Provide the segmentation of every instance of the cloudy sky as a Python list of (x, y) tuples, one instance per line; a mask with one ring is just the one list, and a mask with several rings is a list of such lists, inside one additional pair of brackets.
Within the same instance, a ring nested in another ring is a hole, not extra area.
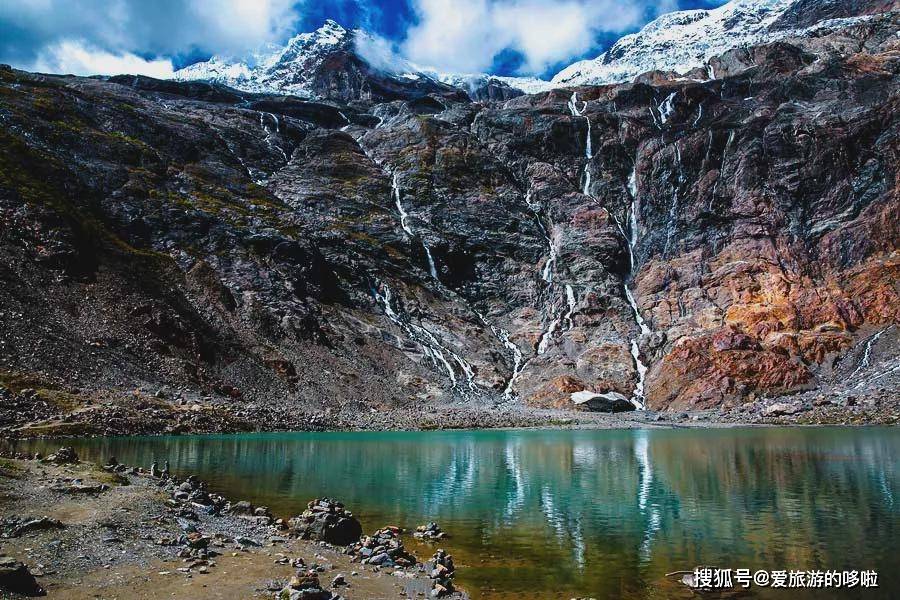
[(547, 75), (579, 58), (595, 56), (624, 33), (635, 30), (662, 12), (691, 8), (706, 8), (724, 4), (723, 0), (185, 0), (0, 0), (0, 62), (33, 71), (84, 74), (140, 73), (158, 77), (169, 77), (174, 70), (215, 54), (240, 57), (264, 45), (282, 43), (297, 32), (313, 30), (329, 17), (349, 27), (363, 27), (377, 34), (407, 58), (417, 64), (451, 72), (487, 71), (500, 74)]

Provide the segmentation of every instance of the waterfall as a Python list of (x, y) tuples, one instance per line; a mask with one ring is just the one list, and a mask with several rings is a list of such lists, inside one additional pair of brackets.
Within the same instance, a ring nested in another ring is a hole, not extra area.
[(352, 125), (352, 121), (346, 116), (344, 112), (340, 111), (338, 111), (340, 116), (343, 118), (346, 124), (342, 127), (341, 126), (341, 131), (345, 131)]
[(702, 118), (703, 112), (703, 104), (701, 103), (698, 107), (698, 114), (692, 124), (692, 127), (696, 127)]
[(551, 285), (553, 282), (553, 274), (557, 257), (557, 248), (551, 236), (547, 233), (547, 240), (549, 249), (547, 260), (542, 271), (542, 280)]
[(504, 388), (502, 395), (505, 399), (511, 399), (514, 392), (514, 385), (516, 380), (524, 369), (527, 363), (520, 348), (510, 340), (510, 334), (502, 328), (490, 324), (486, 317), (478, 311), (473, 309), (483, 324), (490, 328), (496, 338), (503, 344), (505, 348), (511, 352), (513, 359), (513, 368), (510, 376)]
[[(635, 272), (635, 253), (638, 237), (638, 219), (637, 214), (638, 206), (637, 202), (638, 198), (637, 175), (636, 171), (637, 165), (637, 157), (634, 168), (628, 179), (627, 187), (631, 198), (629, 235), (626, 239), (628, 244), (630, 267), (630, 274), (633, 278)], [(638, 339), (631, 339), (630, 344), (630, 350), (633, 357), (638, 378), (632, 396), (631, 401), (636, 407), (641, 409), (645, 408), (644, 397), (645, 379), (648, 369), (641, 359)], [(646, 335), (651, 331), (642, 316), (627, 279), (624, 283), (624, 291), (626, 299), (633, 313), (635, 322), (638, 326), (641, 335)]]
[(674, 100), (677, 95), (677, 92), (672, 92), (662, 103), (658, 105), (657, 110), (659, 113), (659, 120), (662, 126), (666, 124), (674, 112)]
[[(525, 200), (528, 207), (532, 210), (539, 228), (547, 241), (548, 245), (548, 257), (541, 272), (541, 277), (551, 291), (554, 287), (554, 274), (558, 256), (558, 249), (551, 234), (543, 223), (543, 219), (539, 211), (541, 207), (532, 200), (531, 190), (527, 191)], [(540, 337), (537, 349), (537, 355), (542, 355), (549, 349), (549, 345), (564, 319), (558, 312), (552, 318), (548, 327)], [(571, 315), (574, 311), (574, 302), (570, 304), (569, 319), (571, 323)]]
[(511, 375), (503, 392), (503, 398), (511, 398), (514, 391), (514, 386), (517, 379), (524, 369), (526, 362), (519, 347), (510, 340), (508, 332), (501, 329), (498, 335), (506, 348), (512, 352), (514, 361), (513, 370)]
[(277, 115), (267, 112), (259, 112), (260, 118), (260, 124), (265, 134), (264, 141), (269, 147), (278, 150), (284, 159), (285, 163), (289, 163), (289, 158), (283, 149), (272, 141), (273, 132), (269, 128), (265, 121), (266, 121), (265, 117), (268, 116), (274, 120), (275, 124), (275, 134), (280, 134), (280, 123)]
[(576, 309), (577, 302), (573, 287), (568, 284), (565, 287), (568, 310), (562, 321), (568, 324), (567, 330), (573, 328), (573, 322), (572, 318)]
[[(890, 326), (881, 330), (867, 340), (864, 350), (863, 357), (849, 378), (851, 380), (855, 378), (859, 373), (871, 366), (871, 351), (874, 345), (883, 334), (889, 330), (892, 326)], [(854, 387), (857, 388), (862, 387), (867, 381), (861, 381)]]
[[(574, 117), (580, 117), (585, 119), (587, 123), (587, 133), (585, 145), (585, 156), (589, 162), (593, 158), (592, 143), (592, 125), (590, 119), (584, 113), (587, 107), (587, 102), (582, 102), (582, 107), (579, 111), (577, 92), (574, 92), (569, 101), (568, 106), (571, 113)], [(590, 189), (592, 178), (588, 164), (586, 164), (583, 172), (584, 184), (582, 189), (583, 195), (590, 195)]]
[(551, 322), (547, 330), (542, 335), (539, 341), (537, 352), (538, 356), (544, 354), (547, 350), (555, 332), (560, 323), (560, 317), (555, 317)]
[(676, 140), (674, 144), (678, 170), (678, 180), (676, 185), (674, 186), (672, 200), (669, 211), (669, 220), (667, 224), (666, 239), (663, 254), (668, 257), (669, 248), (673, 237), (677, 228), (677, 215), (679, 207), (679, 191), (684, 179), (682, 167), (682, 163), (680, 149)]
[(408, 224), (408, 218), (409, 216), (402, 205), (397, 173), (395, 172), (392, 177), (392, 185), (391, 194), (395, 201), (395, 205), (400, 216), (400, 221), (401, 227), (410, 237), (414, 237), (413, 231), (411, 229)]
[(401, 313), (399, 308), (395, 307), (391, 290), (387, 283), (377, 282), (372, 291), (377, 303), (381, 304), (387, 317), (401, 329), (412, 340), (421, 346), (425, 355), (430, 359), (435, 367), (445, 371), (453, 386), (458, 385), (457, 373), (450, 361), (453, 361), (464, 375), (468, 386), (472, 390), (477, 389), (474, 382), (475, 376), (474, 370), (468, 362), (453, 350), (442, 344), (438, 338), (424, 326), (412, 322)]
[(406, 234), (412, 238), (419, 238), (426, 255), (430, 276), (437, 281), (440, 281), (434, 258), (431, 251), (424, 237), (415, 235), (409, 224), (409, 214), (404, 208), (402, 204), (402, 200), (397, 172), (394, 172), (392, 179), (392, 188), (391, 193), (400, 217), (400, 223), (401, 227)]
[[(548, 327), (540, 337), (537, 350), (538, 355), (545, 354), (556, 332), (562, 327), (564, 331), (574, 326), (573, 317), (577, 309), (577, 300), (573, 285), (566, 284), (565, 291), (567, 309), (564, 315), (557, 314), (553, 317)], [(587, 102), (583, 102), (580, 109), (577, 91), (573, 93), (567, 105), (573, 117), (585, 118), (587, 122), (587, 134), (585, 144), (585, 156), (588, 160), (585, 165), (583, 172), (585, 181), (583, 191), (584, 195), (589, 195), (591, 180), (589, 161), (593, 158), (592, 141), (592, 128), (590, 119), (583, 114), (587, 107)], [(553, 271), (557, 262), (558, 249), (549, 233), (547, 237), (550, 248), (550, 254), (542, 273), (543, 280), (549, 284), (553, 285)], [(526, 201), (533, 210), (529, 192), (526, 196)]]

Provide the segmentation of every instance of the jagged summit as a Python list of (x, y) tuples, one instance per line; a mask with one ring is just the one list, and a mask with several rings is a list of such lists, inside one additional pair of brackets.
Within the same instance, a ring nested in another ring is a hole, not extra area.
[(576, 62), (554, 76), (551, 83), (558, 85), (581, 85), (614, 83), (632, 80), (639, 75), (652, 71), (672, 71), (682, 74), (704, 66), (710, 58), (735, 48), (754, 46), (786, 38), (849, 25), (855, 20), (866, 18), (861, 15), (888, 10), (896, 3), (882, 0), (743, 0), (733, 0), (717, 9), (679, 11), (662, 15), (638, 32), (623, 37), (607, 51), (595, 59)]
[(234, 59), (218, 56), (177, 71), (174, 78), (184, 81), (205, 81), (222, 84), (247, 92), (284, 94), (346, 102), (359, 100), (382, 101), (416, 98), (432, 93), (447, 95), (458, 93), (456, 89), (441, 83), (416, 70), (408, 63), (383, 47), (376, 38), (361, 30), (349, 30), (332, 20), (328, 20), (314, 32), (297, 34), (282, 47), (269, 48), (248, 58)]

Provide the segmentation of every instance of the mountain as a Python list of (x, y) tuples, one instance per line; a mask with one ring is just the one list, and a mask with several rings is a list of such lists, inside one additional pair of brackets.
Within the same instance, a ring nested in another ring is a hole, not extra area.
[[(611, 410), (643, 406), (676, 420), (683, 410), (715, 408), (737, 420), (754, 420), (763, 402), (790, 394), (804, 405), (842, 403), (847, 411), (871, 411), (895, 419), (900, 377), (896, 353), (900, 338), (900, 194), (899, 15), (888, 12), (812, 35), (793, 36), (715, 56), (716, 80), (642, 77), (628, 83), (556, 89), (483, 104), (435, 80), (381, 78), (344, 47), (346, 37), (306, 37), (255, 73), (315, 90), (317, 98), (241, 91), (209, 82), (51, 76), (0, 68), (0, 364), (0, 426), (39, 420), (36, 431), (103, 432), (514, 424), (536, 409)], [(289, 65), (326, 44), (337, 63), (324, 62), (303, 80)], [(481, 411), (476, 421), (458, 416), (473, 407)]]
[[(632, 80), (639, 75), (653, 71), (672, 72), (681, 76), (697, 68), (705, 68), (710, 59), (732, 49), (750, 47), (796, 36), (820, 35), (824, 32), (837, 30), (874, 14), (897, 8), (898, 2), (880, 0), (734, 0), (718, 8), (709, 10), (692, 10), (667, 13), (647, 25), (637, 33), (625, 36), (596, 59), (577, 62), (562, 70), (551, 79), (557, 86), (617, 83)], [(711, 78), (717, 76), (713, 68), (705, 75)]]
[(377, 102), (424, 97), (429, 94), (446, 95), (457, 94), (457, 90), (413, 69), (411, 65), (382, 48), (378, 41), (361, 30), (349, 31), (330, 19), (315, 32), (296, 35), (284, 47), (257, 54), (249, 61), (236, 61), (218, 57), (189, 66), (176, 72), (175, 79), (182, 81), (202, 81), (220, 84), (251, 93), (287, 94), (314, 99), (326, 99), (345, 102), (360, 100)]
[(329, 19), (317, 31), (296, 35), (282, 48), (269, 48), (246, 59), (234, 60), (216, 56), (207, 61), (191, 65), (176, 72), (175, 79), (181, 81), (201, 81), (219, 84), (250, 93), (289, 94), (312, 99), (324, 99), (345, 102), (357, 101), (374, 102), (421, 98), (429, 94), (453, 95), (464, 89), (473, 100), (507, 99), (526, 93), (547, 89), (549, 83), (530, 78), (497, 77), (483, 74), (471, 75), (450, 75), (418, 67), (399, 56), (381, 40), (362, 30), (348, 30)]

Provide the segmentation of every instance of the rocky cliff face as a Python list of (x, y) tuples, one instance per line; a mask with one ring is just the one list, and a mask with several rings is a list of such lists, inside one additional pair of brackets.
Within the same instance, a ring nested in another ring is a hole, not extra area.
[(215, 85), (121, 78), (105, 81), (0, 70), (0, 367), (4, 376), (74, 386), (63, 398), (88, 390), (111, 393), (168, 386), (216, 397), (242, 408), (413, 408), (456, 402), (574, 408), (627, 400), (659, 410), (740, 404), (760, 395), (786, 394), (877, 374), (861, 367), (862, 353), (896, 351), (900, 298), (898, 287), (898, 19), (888, 13), (834, 32), (729, 52), (714, 59), (715, 81), (671, 80), (651, 75), (634, 83), (558, 90), (486, 104), (442, 92), (389, 101), (372, 97), (328, 104), (232, 91)]

